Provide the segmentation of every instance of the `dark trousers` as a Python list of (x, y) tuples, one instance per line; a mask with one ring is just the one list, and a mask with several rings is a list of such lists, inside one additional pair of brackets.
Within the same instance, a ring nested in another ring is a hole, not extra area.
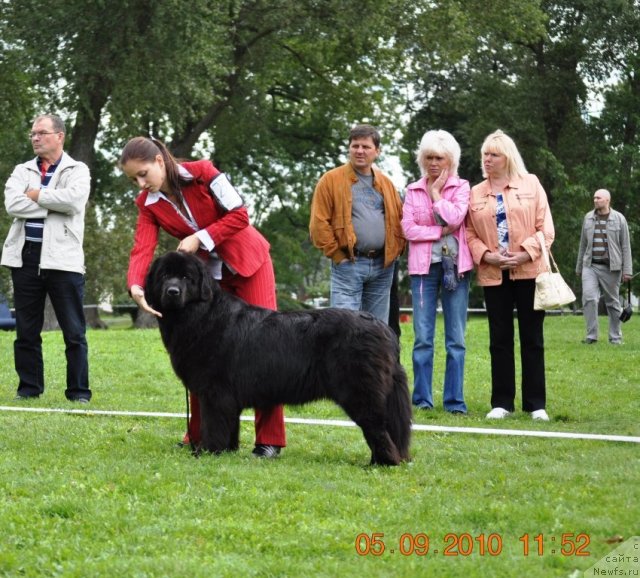
[(37, 396), (44, 392), (44, 374), (41, 333), (44, 321), (45, 301), (48, 293), (63, 335), (67, 367), (65, 396), (69, 399), (91, 398), (88, 380), (88, 347), (86, 339), (86, 325), (83, 308), (84, 288), (84, 276), (79, 273), (55, 270), (39, 270), (41, 244), (26, 242), (22, 253), (23, 267), (11, 269), (14, 292), (16, 327), (16, 339), (14, 343), (15, 368), (19, 378), (18, 394), (24, 396)]
[(394, 332), (399, 338), (401, 337), (400, 316), (399, 287), (399, 262), (397, 259), (394, 266), (394, 271), (390, 294), (390, 304), (388, 324)]
[(484, 287), (484, 294), (489, 323), (492, 384), (491, 408), (500, 407), (514, 412), (515, 386), (514, 324), (513, 308), (517, 310), (522, 376), (522, 410), (528, 412), (545, 408), (546, 396), (543, 325), (545, 312), (533, 310), (535, 279), (512, 281), (505, 270), (501, 286)]

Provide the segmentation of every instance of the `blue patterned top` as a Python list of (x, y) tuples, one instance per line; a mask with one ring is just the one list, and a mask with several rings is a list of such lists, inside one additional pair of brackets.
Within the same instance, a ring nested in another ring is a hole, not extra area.
[(501, 248), (508, 250), (509, 246), (509, 237), (506, 213), (504, 204), (503, 195), (500, 193), (496, 195), (497, 204), (496, 209), (496, 217), (498, 236), (498, 242)]

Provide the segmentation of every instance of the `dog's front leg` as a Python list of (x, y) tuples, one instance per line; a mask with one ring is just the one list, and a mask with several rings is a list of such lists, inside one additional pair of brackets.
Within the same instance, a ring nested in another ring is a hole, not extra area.
[(226, 451), (234, 451), (238, 449), (239, 437), (239, 411), (234, 400), (230, 397), (211, 396), (201, 393), (200, 398), (201, 422), (201, 440), (200, 449), (214, 453), (220, 453)]

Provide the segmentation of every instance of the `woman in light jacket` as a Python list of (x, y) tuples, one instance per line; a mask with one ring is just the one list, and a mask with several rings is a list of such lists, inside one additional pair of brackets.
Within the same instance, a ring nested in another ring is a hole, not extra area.
[(522, 410), (531, 413), (532, 418), (547, 421), (543, 325), (545, 312), (534, 310), (535, 279), (540, 269), (541, 249), (535, 232), (542, 231), (548, 249), (554, 238), (554, 229), (546, 194), (537, 177), (528, 173), (516, 145), (510, 137), (499, 130), (487, 136), (481, 148), (481, 158), (484, 181), (472, 188), (470, 206), (466, 222), (468, 243), (477, 269), (477, 282), (483, 289), (489, 324), (492, 386), (491, 410), (486, 417), (490, 419), (502, 419), (514, 411), (515, 387), (514, 328), (513, 309), (517, 309), (522, 377)]
[(465, 352), (465, 338), (470, 272), (473, 266), (466, 239), (464, 222), (469, 202), (469, 182), (458, 177), (457, 173), (460, 156), (460, 147), (452, 135), (442, 130), (433, 130), (425, 133), (416, 152), (416, 160), (423, 177), (408, 186), (403, 209), (402, 227), (409, 244), (408, 264), (411, 281), (415, 340), (413, 351), (414, 388), (412, 398), (415, 407), (429, 410), (433, 408), (432, 386), (436, 311), (438, 296), (442, 303), (444, 319), (446, 358), (443, 402), (444, 410), (457, 414), (466, 414), (467, 410), (463, 393)]

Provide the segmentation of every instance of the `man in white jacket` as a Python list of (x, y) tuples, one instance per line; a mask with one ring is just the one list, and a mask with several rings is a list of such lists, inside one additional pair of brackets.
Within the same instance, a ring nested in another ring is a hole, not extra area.
[(25, 163), (16, 166), (5, 186), (5, 207), (13, 221), (3, 247), (1, 264), (10, 268), (13, 282), (16, 323), (16, 338), (14, 344), (15, 367), (19, 380), (16, 399), (38, 398), (44, 391), (44, 372), (41, 340), (46, 296), (49, 296), (64, 338), (67, 367), (65, 397), (71, 401), (86, 403), (91, 399), (88, 372), (88, 348), (86, 338), (86, 324), (83, 309), (85, 271), (83, 245), (85, 207), (90, 193), (90, 175), (88, 167), (84, 163), (76, 161), (63, 151), (66, 126), (57, 115), (47, 114), (35, 118), (29, 135), (36, 157)]

